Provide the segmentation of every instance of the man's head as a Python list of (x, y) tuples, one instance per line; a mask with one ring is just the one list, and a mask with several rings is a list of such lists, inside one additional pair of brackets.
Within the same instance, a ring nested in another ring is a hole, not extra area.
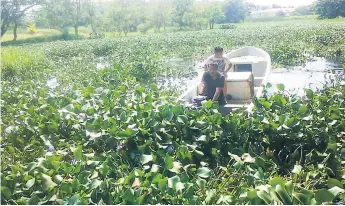
[(219, 46), (217, 46), (216, 48), (215, 46), (214, 52), (216, 57), (220, 57), (223, 56), (223, 48)]
[(214, 63), (212, 63), (208, 65), (208, 70), (207, 70), (211, 75), (215, 75), (217, 73), (218, 69), (218, 65)]

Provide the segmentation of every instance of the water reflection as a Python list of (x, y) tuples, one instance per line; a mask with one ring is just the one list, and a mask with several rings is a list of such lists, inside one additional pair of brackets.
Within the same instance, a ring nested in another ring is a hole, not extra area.
[(47, 80), (47, 85), (50, 89), (54, 89), (59, 86), (58, 80), (55, 76), (54, 78)]
[(343, 72), (343, 70), (340, 65), (330, 62), (323, 58), (315, 57), (314, 61), (308, 62), (305, 65), (293, 67), (288, 69), (284, 68), (278, 68), (272, 70), (269, 77), (269, 81), (273, 86), (270, 92), (276, 91), (276, 87), (275, 85), (280, 83), (284, 84), (286, 90), (293, 90), (299, 94), (303, 94), (303, 88), (309, 88), (315, 90), (322, 87), (326, 82), (330, 75), (337, 74)]

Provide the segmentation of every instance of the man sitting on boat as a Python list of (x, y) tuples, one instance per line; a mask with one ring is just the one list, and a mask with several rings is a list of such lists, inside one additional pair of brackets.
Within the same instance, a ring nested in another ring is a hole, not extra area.
[(214, 63), (212, 63), (208, 65), (207, 70), (203, 75), (202, 80), (202, 86), (200, 91), (200, 95), (205, 95), (207, 100), (211, 100), (217, 103), (221, 106), (224, 106), (226, 103), (225, 97), (223, 93), (224, 84), (225, 80), (224, 75), (218, 72), (218, 65)]
[[(205, 66), (205, 70), (207, 70), (208, 65), (213, 63), (217, 64), (218, 68), (218, 72), (223, 76), (224, 76), (224, 83), (223, 94), (226, 96), (227, 92), (227, 86), (226, 82), (228, 70), (229, 72), (232, 67), (232, 65), (230, 61), (224, 54), (223, 48), (218, 46), (219, 47), (215, 47), (214, 51), (214, 55), (210, 56), (207, 60)], [(226, 97), (224, 98), (226, 102)]]

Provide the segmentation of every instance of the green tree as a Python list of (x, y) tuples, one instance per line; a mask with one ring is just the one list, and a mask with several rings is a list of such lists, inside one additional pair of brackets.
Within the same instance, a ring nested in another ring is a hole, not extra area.
[(285, 17), (286, 15), (286, 14), (283, 10), (279, 10), (276, 14), (277, 17)]
[(160, 31), (160, 28), (163, 27), (165, 32), (167, 24), (170, 20), (171, 16), (170, 12), (171, 8), (170, 0), (155, 0), (151, 2), (152, 4), (150, 18), (149, 18), (152, 25), (155, 27), (157, 31)]
[(72, 12), (73, 14), (72, 4), (71, 0), (62, 0), (58, 1), (52, 0), (48, 0), (42, 9), (43, 9), (50, 28), (54, 28), (59, 30), (64, 34), (62, 35), (67, 35), (68, 33), (68, 27), (72, 26), (73, 25)]
[(152, 28), (152, 25), (148, 22), (144, 22), (146, 23), (142, 23), (138, 25), (138, 29), (141, 33), (146, 34), (148, 30)]
[(224, 14), (220, 5), (214, 5), (212, 6), (207, 8), (205, 12), (208, 20), (210, 30), (214, 28), (214, 24), (219, 23), (224, 20)]
[(244, 0), (229, 0), (229, 2), (225, 5), (224, 9), (225, 19), (226, 21), (232, 23), (236, 23), (240, 22), (244, 20), (246, 16), (247, 9), (243, 1)]
[(186, 14), (188, 15), (184, 17), (185, 13), (190, 11), (192, 8), (194, 1), (195, 0), (174, 0), (173, 3), (173, 21), (178, 25), (181, 30), (184, 25), (185, 27), (185, 22), (183, 20), (184, 18), (189, 20), (190, 14)]
[(318, 0), (316, 4), (316, 12), (319, 16), (321, 18), (330, 18), (345, 17), (345, 0)]
[(104, 15), (101, 14), (101, 9), (95, 5), (95, 3), (91, 0), (90, 0), (88, 4), (86, 5), (85, 12), (86, 17), (85, 17), (87, 20), (88, 26), (91, 26), (92, 32), (92, 34), (98, 36), (99, 31), (104, 29), (105, 19), (106, 19)]
[(296, 8), (294, 12), (295, 15), (312, 15), (314, 11), (313, 8), (313, 6), (311, 5), (307, 5), (305, 6), (301, 6)]
[(110, 25), (114, 31), (127, 35), (128, 32), (132, 31), (136, 31), (138, 26), (139, 25), (146, 22), (146, 15), (147, 17), (146, 10), (146, 6), (144, 3), (140, 2), (131, 1), (125, 0), (119, 0), (114, 3), (114, 8), (110, 13)]
[(75, 31), (75, 35), (78, 36), (78, 28), (81, 26), (86, 26), (88, 23), (86, 12), (90, 2), (87, 0), (58, 0), (60, 1), (52, 0), (47, 0), (45, 5), (43, 9), (45, 12), (45, 16), (47, 19), (50, 26), (51, 27), (61, 30), (64, 35), (68, 34), (68, 27), (73, 26)]
[(22, 19), (30, 9), (36, 6), (41, 4), (41, 0), (1, 0), (1, 37), (7, 32), (8, 28), (12, 25), (14, 25), (14, 40), (16, 40), (17, 36), (17, 29), (18, 25), (22, 20)]

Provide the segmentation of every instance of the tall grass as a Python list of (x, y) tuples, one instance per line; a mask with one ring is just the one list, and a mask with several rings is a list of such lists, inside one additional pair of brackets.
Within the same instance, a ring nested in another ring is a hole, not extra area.
[(38, 51), (30, 51), (24, 48), (12, 47), (3, 48), (1, 52), (1, 79), (13, 79), (11, 78), (20, 79), (25, 78), (32, 77), (36, 76), (39, 72), (41, 73), (48, 69), (48, 65), (47, 61), (42, 53)]

